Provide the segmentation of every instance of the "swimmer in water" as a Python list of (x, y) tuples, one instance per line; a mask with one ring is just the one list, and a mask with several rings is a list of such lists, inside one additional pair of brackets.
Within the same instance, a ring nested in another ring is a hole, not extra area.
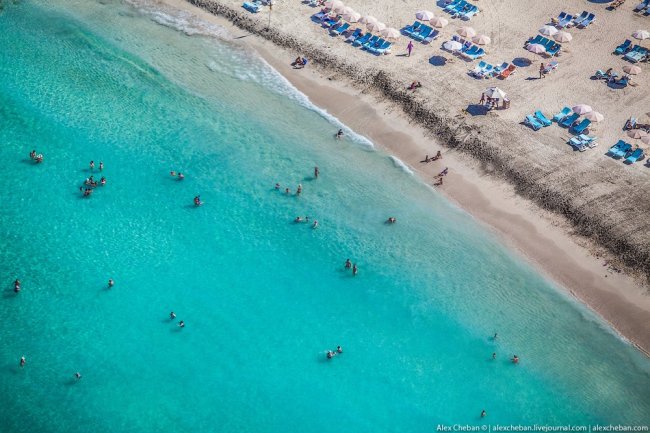
[(280, 189), (280, 185), (281, 184), (277, 183), (275, 185), (275, 190), (279, 190)]
[(337, 139), (341, 139), (342, 138), (344, 134), (342, 129), (339, 129), (335, 136)]
[(77, 380), (80, 380), (82, 376), (80, 373), (81, 372), (76, 372), (75, 375), (74, 375)]
[(486, 416), (487, 414), (485, 410), (482, 410), (481, 415), (480, 414), (481, 418), (482, 418)]
[(353, 264), (352, 270), (353, 276), (356, 276), (358, 272), (358, 269), (356, 264)]
[(387, 223), (388, 223), (392, 224), (396, 222), (396, 218), (393, 217), (389, 217), (387, 221)]
[(113, 279), (109, 279), (108, 282), (108, 288), (112, 288), (114, 285), (114, 281)]
[(493, 352), (492, 357), (492, 359), (496, 359), (496, 353)]
[(294, 221), (294, 222), (299, 223), (303, 221), (303, 219), (299, 216), (297, 216)]
[(496, 340), (498, 336), (498, 335), (495, 331), (494, 337), (493, 335), (493, 340)]
[(352, 266), (352, 264), (349, 258), (347, 260), (346, 258), (345, 265), (345, 269), (350, 269)]
[(102, 171), (104, 167), (104, 165), (102, 161), (100, 161), (99, 166), (99, 170)]
[(105, 186), (106, 184), (106, 178), (104, 177), (103, 176), (100, 180), (100, 184), (101, 186)]
[(337, 353), (341, 354), (342, 353), (343, 353), (342, 347), (341, 346), (337, 346)]
[(34, 150), (33, 149), (30, 153), (30, 159), (34, 160), (36, 157), (36, 151)]
[(183, 180), (185, 177), (180, 171), (178, 174), (178, 180)]
[(170, 170), (170, 174), (173, 178), (174, 177), (176, 176), (176, 172), (172, 170), (171, 172)]
[(16, 279), (14, 283), (14, 292), (17, 293), (21, 290), (21, 284), (20, 280)]
[(178, 325), (180, 328), (184, 328), (185, 326), (184, 321), (181, 320)]
[(89, 164), (91, 170), (94, 170), (95, 166), (95, 165), (94, 161), (91, 160)]
[(290, 194), (290, 192), (289, 188), (285, 188), (285, 194), (288, 195)]
[(296, 195), (300, 195), (302, 192), (302, 186), (300, 183), (297, 188), (297, 190)]
[(171, 313), (170, 311), (170, 320), (174, 320), (176, 318), (176, 314), (172, 311)]
[(200, 195), (196, 195), (198, 196), (195, 196), (194, 200), (194, 204), (195, 206), (199, 206), (202, 205), (202, 202), (200, 198)]
[(35, 159), (36, 163), (40, 163), (42, 162), (44, 157), (43, 158), (43, 154), (39, 154), (37, 155), (36, 155)]
[(24, 367), (26, 363), (26, 361), (25, 356), (22, 356), (20, 360), (20, 367)]
[(317, 178), (318, 178), (319, 174), (319, 169), (317, 165), (314, 169), (314, 177)]
[(314, 222), (312, 226), (313, 229), (315, 229), (319, 227), (319, 224), (317, 220), (314, 220)]
[(519, 357), (516, 355), (514, 355), (512, 359), (512, 361), (515, 365), (516, 364), (519, 362)]
[(327, 358), (330, 359), (332, 359), (335, 355), (334, 351), (328, 350), (327, 354)]

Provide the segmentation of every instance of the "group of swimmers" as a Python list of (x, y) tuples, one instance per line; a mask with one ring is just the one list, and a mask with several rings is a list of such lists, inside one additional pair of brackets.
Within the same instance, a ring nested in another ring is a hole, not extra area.
[[(171, 321), (175, 320), (176, 316), (176, 314), (172, 311), (171, 311), (169, 316)], [(185, 327), (185, 324), (183, 320), (181, 320), (178, 325), (180, 329)]]
[[(302, 184), (298, 184), (296, 191), (296, 195), (300, 195), (302, 192), (302, 188), (303, 190)], [(290, 195), (291, 194), (291, 190), (287, 187), (284, 191), (286, 195)], [(279, 190), (282, 188), (281, 187), (280, 183), (276, 183), (275, 186), (275, 190)], [(316, 167), (315, 170), (315, 177), (318, 177), (318, 167)]]
[(102, 176), (100, 180), (96, 181), (92, 175), (84, 180), (84, 184), (86, 187), (81, 186), (79, 189), (82, 193), (84, 197), (90, 196), (93, 192), (94, 188), (98, 186), (106, 186), (106, 178)]
[(43, 154), (37, 154), (35, 150), (32, 150), (30, 153), (30, 159), (34, 161), (36, 163), (41, 163), (43, 160)]
[[(309, 222), (310, 218), (309, 216), (304, 217), (304, 218), (300, 216), (297, 216), (294, 220), (295, 223), (298, 223)], [(319, 224), (317, 220), (314, 220), (312, 226), (314, 229), (319, 227)]]
[[(20, 359), (19, 364), (21, 368), (25, 366), (26, 364), (26, 358), (23, 354)], [(74, 374), (74, 376), (77, 380), (81, 379), (82, 376), (79, 371)]]
[(175, 173), (177, 172), (173, 171), (174, 170), (170, 171), (170, 175), (173, 177), (177, 177), (178, 180), (182, 180), (186, 177), (181, 172)]
[(352, 269), (352, 272), (353, 276), (356, 276), (358, 272), (358, 269), (356, 263), (352, 264), (349, 258), (347, 260), (346, 258), (345, 264), (344, 266), (346, 270), (348, 269)]
[[(90, 170), (94, 172), (95, 166), (94, 160), (91, 160), (89, 164)], [(99, 170), (102, 171), (103, 171), (104, 165), (102, 161), (100, 161), (99, 166)]]
[(327, 359), (331, 359), (338, 354), (342, 354), (343, 352), (342, 347), (338, 345), (336, 351), (330, 350), (327, 351)]

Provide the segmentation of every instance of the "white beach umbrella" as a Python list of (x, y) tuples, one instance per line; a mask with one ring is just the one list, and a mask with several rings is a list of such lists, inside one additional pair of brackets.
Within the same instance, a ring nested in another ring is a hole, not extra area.
[(437, 28), (442, 28), (446, 26), (449, 22), (446, 18), (440, 17), (434, 17), (434, 18), (430, 20), (430, 24)]
[(650, 38), (650, 34), (648, 31), (644, 30), (636, 30), (632, 35), (633, 37), (637, 39), (642, 40)]
[(344, 6), (343, 2), (339, 0), (329, 0), (325, 2), (325, 7), (330, 9), (333, 10), (338, 9), (337, 11), (343, 8)]
[(484, 92), (487, 97), (494, 98), (498, 99), (505, 98), (506, 94), (504, 91), (497, 87), (491, 87), (487, 89)]
[(558, 33), (558, 31), (554, 26), (548, 25), (546, 25), (539, 29), (539, 33), (546, 36), (553, 36)]
[(378, 22), (377, 18), (373, 17), (375, 16), (365, 15), (367, 16), (364, 16), (358, 21), (363, 24), (368, 24), (372, 22)]
[(646, 136), (641, 137), (641, 141), (646, 144), (650, 144), (650, 135), (646, 135)]
[(428, 10), (421, 10), (416, 13), (416, 17), (418, 20), (427, 21), (431, 20), (434, 16), (433, 12), (432, 12)]
[(385, 38), (392, 39), (398, 39), (400, 36), (400, 31), (394, 28), (386, 28), (380, 32), (381, 36)]
[(546, 48), (543, 45), (539, 44), (530, 44), (529, 46), (528, 44), (527, 50), (533, 53), (538, 54), (546, 52)]
[(463, 46), (464, 45), (457, 41), (447, 41), (443, 44), (443, 48), (444, 48), (450, 51), (456, 51), (460, 50)]
[(572, 40), (572, 36), (569, 32), (561, 31), (554, 35), (554, 39), (558, 42), (565, 43), (563, 42), (568, 42)]
[(600, 122), (604, 120), (604, 115), (601, 114), (601, 113), (593, 111), (586, 113), (585, 118), (586, 118), (593, 122)]
[(583, 115), (592, 111), (593, 111), (591, 106), (584, 104), (580, 104), (578, 105), (577, 105), (572, 108), (573, 112), (579, 114), (579, 115)]
[(491, 38), (489, 36), (485, 35), (478, 35), (473, 38), (472, 39), (473, 42), (478, 45), (486, 45), (490, 43), (491, 42)]
[(635, 65), (626, 65), (623, 67), (623, 71), (631, 75), (636, 75), (642, 72), (641, 68)]
[[(358, 22), (362, 15), (350, 9), (350, 11), (344, 11), (342, 14), (342, 18), (346, 21), (350, 23), (353, 23)], [(350, 8), (345, 8), (348, 9)]]
[(371, 22), (366, 25), (366, 27), (367, 29), (372, 32), (381, 31), (385, 29), (386, 27), (387, 26), (383, 23), (379, 22)]
[(648, 133), (641, 129), (633, 129), (628, 132), (628, 136), (631, 138), (636, 139), (638, 139), (649, 136), (648, 135)]
[(471, 38), (475, 36), (476, 36), (476, 32), (473, 28), (468, 26), (464, 26), (457, 30), (457, 33), (462, 36), (466, 38)]

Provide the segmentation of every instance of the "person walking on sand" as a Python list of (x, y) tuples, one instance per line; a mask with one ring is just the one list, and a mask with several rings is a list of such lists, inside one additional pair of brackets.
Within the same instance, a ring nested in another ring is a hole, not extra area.
[(540, 79), (545, 78), (544, 67), (544, 62), (540, 63), (539, 73), (539, 77)]
[(481, 96), (479, 103), (479, 105), (483, 105), (485, 102), (485, 95), (486, 97), (485, 93), (482, 93)]
[(412, 42), (413, 41), (409, 41), (408, 45), (407, 46), (408, 55), (406, 56), (410, 57), (412, 50), (414, 46)]

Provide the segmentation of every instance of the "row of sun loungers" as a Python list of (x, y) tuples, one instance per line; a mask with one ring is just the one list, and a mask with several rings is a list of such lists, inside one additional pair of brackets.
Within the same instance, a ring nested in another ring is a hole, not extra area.
[(354, 46), (359, 47), (377, 55), (389, 53), (393, 44), (377, 35), (373, 35), (369, 32), (365, 33), (359, 28), (352, 31), (349, 23), (341, 21), (338, 17), (331, 17), (328, 13), (320, 12), (312, 16), (312, 20), (329, 29), (330, 34), (334, 36), (345, 35), (346, 42), (350, 42)]
[(611, 156), (617, 159), (624, 158), (626, 163), (631, 164), (641, 159), (644, 155), (643, 151), (640, 147), (632, 151), (632, 145), (622, 140), (620, 140), (610, 148), (607, 153)]
[(633, 48), (624, 55), (624, 59), (636, 63), (645, 60), (649, 55), (649, 50), (636, 44)]
[(510, 75), (516, 70), (516, 66), (505, 62), (498, 66), (494, 66), (483, 61), (481, 61), (474, 69), (469, 71), (469, 75), (482, 79), (485, 78), (499, 77), (503, 79), (507, 78)]
[(530, 39), (526, 42), (525, 47), (532, 44), (538, 44), (544, 46), (546, 49), (546, 53), (550, 56), (554, 56), (558, 54), (561, 50), (562, 46), (558, 43), (545, 37), (540, 35), (536, 35), (535, 37)]
[(634, 10), (634, 12), (636, 12), (643, 15), (648, 16), (650, 15), (650, 0), (646, 0), (636, 6)]
[(556, 27), (563, 28), (573, 27), (574, 26), (580, 28), (585, 28), (591, 24), (595, 19), (595, 14), (584, 11), (578, 16), (574, 16), (565, 12), (561, 12), (557, 18), (553, 20)]
[(423, 43), (429, 43), (434, 40), (440, 35), (439, 31), (417, 21), (401, 30), (404, 34), (414, 39)]
[(589, 148), (597, 147), (597, 138), (588, 136), (584, 133), (590, 125), (591, 121), (585, 118), (581, 122), (577, 123), (578, 118), (580, 117), (577, 113), (573, 113), (569, 107), (565, 107), (550, 120), (539, 110), (532, 115), (527, 115), (523, 123), (536, 131), (551, 125), (552, 121), (556, 121), (559, 125), (570, 129), (576, 135), (567, 142), (579, 151), (584, 151)]
[(464, 46), (459, 50), (455, 52), (469, 60), (475, 60), (485, 55), (484, 49), (478, 46), (473, 44), (472, 40), (465, 40), (458, 35), (453, 35), (451, 40), (459, 42)]
[(476, 6), (470, 3), (465, 0), (448, 0), (444, 6), (442, 6), (443, 10), (451, 14), (455, 18), (459, 18), (467, 20), (471, 19), (471, 17), (479, 13), (480, 9)]

